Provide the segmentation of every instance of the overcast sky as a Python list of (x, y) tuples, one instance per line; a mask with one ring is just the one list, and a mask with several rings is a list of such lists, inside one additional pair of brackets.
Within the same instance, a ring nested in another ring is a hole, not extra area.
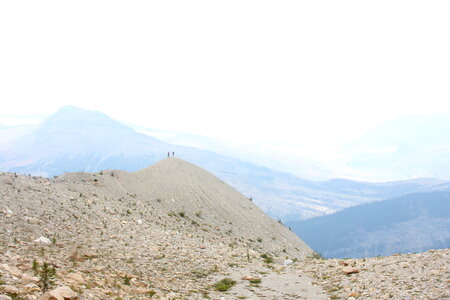
[(65, 104), (102, 111), (119, 120), (159, 129), (188, 132), (258, 144), (293, 152), (310, 147), (323, 148), (357, 137), (378, 124), (402, 114), (419, 113), (450, 113), (450, 1), (210, 1), (0, 1), (0, 114), (39, 115), (52, 113)]

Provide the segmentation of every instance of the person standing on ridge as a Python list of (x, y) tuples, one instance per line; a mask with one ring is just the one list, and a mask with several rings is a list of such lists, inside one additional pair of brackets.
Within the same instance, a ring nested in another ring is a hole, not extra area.
[(167, 155), (168, 159), (170, 156), (170, 152), (168, 152)]
[(174, 157), (174, 152), (172, 152), (172, 157)]

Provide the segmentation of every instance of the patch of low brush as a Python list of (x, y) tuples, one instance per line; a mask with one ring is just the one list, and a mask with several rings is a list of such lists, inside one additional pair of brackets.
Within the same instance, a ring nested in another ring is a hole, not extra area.
[(236, 281), (232, 279), (228, 278), (225, 278), (215, 283), (214, 288), (217, 291), (226, 291), (230, 289), (230, 288), (236, 284)]
[(259, 278), (253, 278), (255, 279), (251, 279), (248, 281), (252, 284), (260, 284), (261, 283), (261, 279)]
[(273, 263), (273, 258), (270, 254), (266, 253), (265, 253), (261, 255), (261, 259), (262, 258), (264, 262), (268, 264)]
[(324, 259), (324, 257), (318, 252), (315, 251), (311, 254), (312, 258), (317, 259)]

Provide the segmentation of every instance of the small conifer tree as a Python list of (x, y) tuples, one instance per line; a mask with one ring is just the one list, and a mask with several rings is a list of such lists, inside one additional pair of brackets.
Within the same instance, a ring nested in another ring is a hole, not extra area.
[(35, 258), (32, 263), (32, 270), (33, 270), (35, 275), (38, 275), (39, 271), (39, 264), (36, 260)]
[(47, 262), (44, 262), (39, 273), (39, 281), (38, 283), (43, 292), (45, 292), (51, 288), (54, 284), (54, 283), (56, 276), (56, 271), (55, 267), (50, 267)]

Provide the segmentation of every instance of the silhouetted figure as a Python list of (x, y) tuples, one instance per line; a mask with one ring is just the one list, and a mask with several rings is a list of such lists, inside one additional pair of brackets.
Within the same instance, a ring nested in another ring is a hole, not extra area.
[(167, 155), (168, 159), (170, 156), (170, 152), (168, 152)]
[(172, 152), (172, 157), (174, 157), (174, 152)]

